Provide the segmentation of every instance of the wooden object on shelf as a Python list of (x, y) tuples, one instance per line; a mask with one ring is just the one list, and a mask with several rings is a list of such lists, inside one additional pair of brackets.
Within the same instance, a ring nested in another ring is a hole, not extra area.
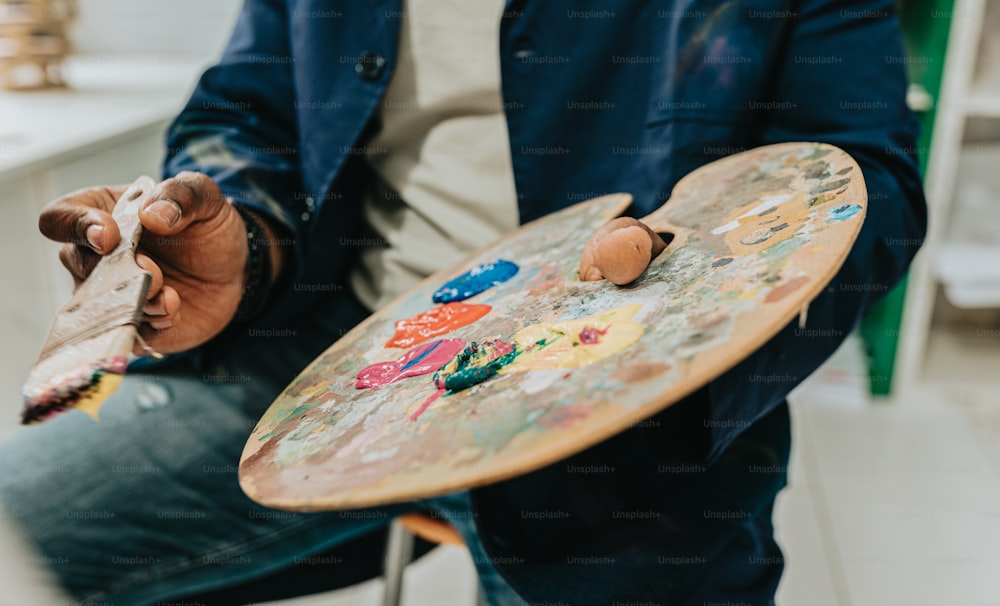
[(66, 34), (66, 27), (76, 14), (75, 0), (0, 0), (0, 86), (9, 90), (29, 90), (65, 86), (61, 71), (61, 64), (71, 49)]
[[(576, 266), (589, 235), (627, 208), (632, 196), (617, 193), (578, 204), (525, 225), (449, 269), (438, 272), (364, 321), (317, 358), (274, 402), (249, 438), (240, 463), (240, 484), (251, 499), (275, 508), (319, 510), (361, 507), (424, 498), (507, 479), (558, 461), (642, 422), (733, 367), (798, 318), (801, 325), (809, 303), (826, 287), (850, 251), (867, 209), (867, 193), (858, 164), (841, 149), (820, 143), (787, 143), (757, 148), (704, 165), (678, 181), (668, 204), (641, 220), (655, 231), (675, 236), (635, 283), (623, 288), (604, 281), (580, 282)], [(517, 274), (466, 301), (489, 311), (473, 323), (430, 337), (490, 345), (495, 339), (518, 344), (494, 376), (468, 389), (449, 387), (446, 394), (428, 373), (365, 390), (357, 379), (376, 365), (398, 359), (414, 342), (395, 347), (397, 330), (434, 308), (432, 293), (448, 279), (501, 258), (519, 265)]]

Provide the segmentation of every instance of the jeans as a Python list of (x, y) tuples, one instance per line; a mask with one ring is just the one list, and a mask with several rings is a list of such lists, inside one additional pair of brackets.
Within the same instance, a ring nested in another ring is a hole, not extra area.
[[(467, 493), (371, 509), (307, 514), (271, 510), (248, 500), (237, 483), (237, 465), (245, 441), (256, 422), (280, 391), (311, 359), (367, 314), (349, 295), (331, 295), (277, 337), (245, 328), (237, 344), (200, 371), (189, 359), (179, 359), (143, 370), (130, 370), (117, 392), (104, 404), (97, 423), (80, 411), (71, 411), (42, 424), (18, 429), (0, 441), (0, 458), (6, 468), (0, 478), (0, 505), (40, 552), (38, 560), (51, 569), (71, 597), (84, 605), (143, 605), (194, 594), (257, 577), (308, 560), (309, 556), (388, 524), (397, 514), (429, 510), (450, 521), (463, 537), (475, 562), (482, 588), (490, 603), (501, 605), (524, 603), (493, 567), (478, 537)], [(324, 568), (319, 574), (336, 574), (336, 564)]]

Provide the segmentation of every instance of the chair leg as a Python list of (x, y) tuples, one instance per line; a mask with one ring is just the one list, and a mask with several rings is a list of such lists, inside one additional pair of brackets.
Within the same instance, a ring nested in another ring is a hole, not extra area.
[(383, 606), (400, 606), (403, 579), (403, 575), (406, 566), (412, 558), (415, 536), (407, 531), (398, 520), (394, 520), (390, 526), (385, 553), (384, 566), (384, 573), (385, 587), (382, 602)]

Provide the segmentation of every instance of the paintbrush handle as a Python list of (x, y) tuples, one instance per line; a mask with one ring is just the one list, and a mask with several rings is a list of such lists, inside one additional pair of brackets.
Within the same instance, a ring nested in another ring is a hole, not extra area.
[(138, 244), (141, 233), (141, 224), (139, 219), (138, 212), (144, 203), (149, 199), (156, 184), (154, 180), (147, 176), (141, 176), (133, 182), (118, 200), (112, 212), (112, 216), (118, 224), (122, 236), (116, 251), (127, 248), (134, 252)]
[(102, 332), (127, 324), (140, 325), (143, 307), (151, 280), (150, 275), (135, 263), (135, 252), (141, 233), (138, 211), (152, 195), (155, 183), (151, 178), (143, 176), (136, 180), (121, 196), (112, 212), (121, 232), (121, 240), (116, 248), (100, 260), (86, 279), (57, 313), (39, 359), (44, 359), (65, 346), (80, 342)]

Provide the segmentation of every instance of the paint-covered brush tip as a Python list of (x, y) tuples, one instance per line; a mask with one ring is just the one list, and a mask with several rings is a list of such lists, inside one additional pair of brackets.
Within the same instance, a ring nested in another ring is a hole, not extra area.
[(96, 419), (98, 410), (105, 400), (116, 390), (124, 375), (127, 365), (127, 358), (118, 356), (104, 359), (96, 363), (84, 365), (54, 378), (51, 382), (24, 393), (24, 408), (22, 414), (22, 424), (27, 425), (42, 422), (70, 409), (80, 409)]

